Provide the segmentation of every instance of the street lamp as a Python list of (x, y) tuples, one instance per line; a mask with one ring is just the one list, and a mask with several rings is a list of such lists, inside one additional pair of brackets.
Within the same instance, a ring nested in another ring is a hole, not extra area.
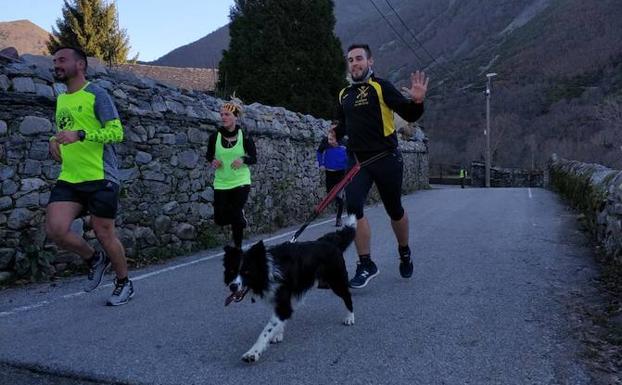
[(491, 173), (491, 158), (490, 139), (491, 135), (490, 126), (490, 108), (491, 86), (491, 79), (497, 75), (497, 73), (486, 73), (487, 80), (486, 91), (485, 90), (486, 98), (486, 129), (485, 133), (486, 137), (486, 146), (485, 169), (485, 187), (490, 187), (491, 185), (490, 181)]

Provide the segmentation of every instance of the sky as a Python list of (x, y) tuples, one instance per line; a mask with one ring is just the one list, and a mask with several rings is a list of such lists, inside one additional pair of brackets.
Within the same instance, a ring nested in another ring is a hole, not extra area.
[[(152, 61), (181, 46), (190, 43), (199, 39), (229, 22), (229, 9), (234, 4), (234, 0), (103, 0), (117, 3), (120, 27), (126, 29), (130, 40), (131, 49), (129, 58), (139, 52), (139, 61)], [(0, 21), (12, 21), (26, 18), (49, 32), (56, 25), (56, 19), (60, 17), (64, 0), (0, 0)]]

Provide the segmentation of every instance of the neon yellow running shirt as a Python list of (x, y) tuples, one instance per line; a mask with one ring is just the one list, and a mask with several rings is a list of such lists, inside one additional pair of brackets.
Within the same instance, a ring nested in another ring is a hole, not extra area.
[(78, 183), (99, 180), (107, 180), (119, 184), (117, 155), (113, 144), (123, 141), (123, 130), (118, 113), (111, 98), (105, 90), (88, 82), (83, 88), (76, 92), (69, 94), (62, 94), (58, 96), (56, 106), (56, 124), (57, 130), (69, 130), (74, 131), (83, 130), (85, 134), (85, 140), (60, 146), (62, 163), (61, 172), (58, 179), (70, 183)]
[(215, 158), (222, 162), (222, 166), (215, 170), (214, 189), (222, 190), (226, 190), (245, 185), (251, 184), (251, 174), (248, 165), (244, 164), (238, 169), (233, 169), (230, 164), (236, 159), (242, 158), (245, 154), (243, 143), (243, 135), (241, 130), (239, 130), (236, 144), (231, 148), (223, 148), (221, 141), (222, 141), (220, 132), (217, 134), (215, 151)]

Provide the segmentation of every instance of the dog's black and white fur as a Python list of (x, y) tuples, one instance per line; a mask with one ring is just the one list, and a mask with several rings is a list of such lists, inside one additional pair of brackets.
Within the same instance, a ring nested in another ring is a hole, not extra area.
[(274, 307), (274, 313), (254, 344), (241, 358), (247, 362), (256, 362), (271, 343), (282, 342), (285, 323), (293, 313), (293, 301), (297, 300), (313, 287), (318, 277), (327, 283), (335, 294), (341, 297), (348, 311), (343, 323), (347, 325), (354, 325), (354, 316), (352, 302), (348, 284), (348, 275), (343, 257), (343, 253), (354, 239), (356, 230), (356, 219), (353, 215), (348, 217), (343, 228), (335, 232), (327, 234), (314, 241), (293, 243), (288, 242), (266, 248), (261, 240), (244, 252), (237, 248), (226, 246), (224, 258), (224, 282), (233, 293), (241, 293), (248, 289), (256, 296), (266, 301)]

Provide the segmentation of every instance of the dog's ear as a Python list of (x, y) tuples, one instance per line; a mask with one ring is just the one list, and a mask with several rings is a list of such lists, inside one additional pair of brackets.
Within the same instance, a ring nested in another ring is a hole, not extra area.
[(265, 251), (265, 246), (263, 242), (263, 240), (261, 240), (257, 242), (253, 247), (254, 248), (257, 250), (261, 251)]
[(252, 257), (260, 255), (264, 255), (266, 251), (263, 241), (262, 239), (251, 246), (247, 252), (248, 257)]

